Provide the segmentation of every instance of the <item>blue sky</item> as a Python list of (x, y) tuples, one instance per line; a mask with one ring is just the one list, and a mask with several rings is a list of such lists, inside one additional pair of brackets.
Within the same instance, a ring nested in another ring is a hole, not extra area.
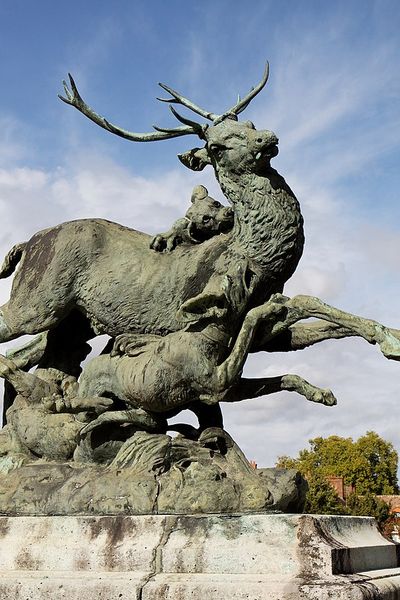
[[(70, 70), (87, 102), (117, 124), (131, 130), (150, 131), (152, 123), (175, 126), (167, 107), (154, 99), (160, 94), (157, 81), (165, 82), (214, 112), (221, 112), (260, 79), (267, 58), (271, 66), (270, 82), (244, 114), (260, 128), (273, 129), (280, 137), (280, 154), (273, 162), (297, 194), (305, 217), (307, 247), (298, 271), (288, 285), (286, 293), (309, 293), (343, 308), (400, 328), (399, 302), (400, 282), (400, 167), (400, 41), (400, 3), (391, 0), (315, 1), (190, 2), (73, 0), (69, 2), (2, 0), (0, 7), (0, 208), (3, 226), (0, 235), (0, 255), (41, 228), (71, 219), (92, 216), (108, 218), (150, 232), (163, 231), (186, 210), (193, 185), (203, 182), (216, 197), (222, 197), (211, 171), (193, 175), (178, 162), (175, 155), (198, 143), (188, 137), (151, 144), (132, 144), (106, 133), (57, 99), (62, 80)], [(288, 393), (225, 408), (227, 427), (250, 457), (265, 465), (272, 464), (278, 454), (297, 452), (312, 436), (333, 434), (357, 436), (373, 428), (400, 448), (398, 428), (400, 380), (399, 364), (386, 361), (377, 350), (356, 339), (327, 343), (298, 354), (251, 357), (247, 367), (248, 375), (275, 375), (286, 371), (295, 372), (323, 387), (332, 387), (340, 402), (332, 409), (307, 404), (304, 400)], [(9, 281), (0, 285), (1, 299), (7, 300)]]

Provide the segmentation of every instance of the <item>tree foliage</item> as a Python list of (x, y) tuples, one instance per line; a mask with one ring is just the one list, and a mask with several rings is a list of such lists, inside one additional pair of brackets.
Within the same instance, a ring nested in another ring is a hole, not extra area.
[(278, 458), (277, 466), (283, 468), (297, 468), (309, 481), (316, 477), (326, 479), (327, 476), (343, 476), (345, 484), (355, 486), (357, 495), (378, 494), (390, 495), (398, 493), (397, 475), (398, 455), (392, 444), (384, 440), (376, 432), (370, 431), (355, 441), (351, 438), (344, 438), (337, 436), (331, 436), (327, 438), (318, 437), (310, 440), (310, 449), (302, 449), (297, 458), (283, 456)]
[(390, 513), (390, 509), (387, 503), (370, 493), (360, 496), (354, 493), (349, 496), (346, 505), (347, 513), (356, 516), (364, 516), (366, 515), (375, 517), (375, 518), (380, 525), (384, 523), (388, 518)]
[[(375, 517), (380, 525), (389, 517), (389, 506), (375, 495), (388, 495), (398, 493), (397, 471), (398, 455), (392, 444), (386, 441), (373, 431), (369, 431), (357, 440), (333, 436), (326, 438), (318, 437), (309, 441), (311, 448), (301, 450), (297, 458), (282, 456), (278, 458), (276, 467), (298, 469), (308, 481), (309, 487), (304, 512), (318, 514), (367, 515)], [(356, 491), (349, 496), (345, 505), (326, 478), (330, 476), (342, 476), (345, 484), (354, 486)]]
[(319, 474), (308, 479), (308, 484), (309, 488), (307, 493), (304, 511), (305, 513), (314, 514), (346, 514), (344, 504), (339, 498), (336, 492), (326, 479), (320, 476)]

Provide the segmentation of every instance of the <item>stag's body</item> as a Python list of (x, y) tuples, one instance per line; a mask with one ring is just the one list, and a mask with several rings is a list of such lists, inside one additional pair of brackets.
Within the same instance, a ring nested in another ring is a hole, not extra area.
[(27, 333), (31, 334), (53, 328), (75, 307), (88, 317), (95, 331), (113, 336), (128, 332), (164, 334), (179, 329), (183, 324), (177, 320), (177, 311), (184, 302), (201, 293), (209, 282), (224, 275), (230, 265), (247, 261), (255, 278), (253, 303), (265, 302), (272, 293), (281, 291), (285, 282), (295, 269), (301, 254), (303, 241), (302, 220), (297, 202), (281, 177), (270, 166), (263, 176), (247, 174), (235, 184), (235, 225), (229, 234), (221, 234), (197, 246), (179, 246), (172, 253), (164, 254), (156, 253), (149, 248), (150, 236), (105, 220), (90, 219), (68, 222), (35, 234), (25, 246), (20, 266), (14, 278), (10, 300), (2, 309), (4, 319), (2, 341)]

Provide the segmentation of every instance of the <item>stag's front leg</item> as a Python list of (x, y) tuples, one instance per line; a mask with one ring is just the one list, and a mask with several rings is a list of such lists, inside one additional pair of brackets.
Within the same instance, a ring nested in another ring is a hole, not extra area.
[[(341, 339), (358, 335), (354, 331), (326, 321), (319, 320), (310, 323), (304, 322), (292, 325), (286, 330), (270, 339), (270, 331), (268, 331), (268, 335), (265, 339), (264, 334), (261, 328), (258, 329), (256, 337), (250, 351), (252, 353), (256, 353), (261, 351), (270, 352), (289, 352), (301, 350), (327, 340)], [(398, 338), (400, 338), (400, 332), (392, 329), (390, 331)]]
[(237, 402), (283, 391), (292, 391), (304, 396), (307, 400), (327, 406), (333, 406), (337, 404), (337, 400), (333, 393), (330, 389), (320, 388), (311, 384), (300, 376), (293, 374), (284, 374), (286, 375), (268, 378), (257, 378), (251, 379), (241, 378), (238, 383), (222, 394), (218, 398), (219, 402)]
[(337, 404), (337, 400), (331, 390), (320, 388), (311, 384), (301, 377), (294, 374), (285, 374), (285, 375), (269, 378), (259, 378), (251, 379), (241, 378), (238, 383), (234, 386), (222, 397), (220, 401), (227, 402), (235, 402), (271, 394), (282, 391), (292, 391), (304, 396), (307, 400), (328, 406), (332, 406)]
[(371, 344), (378, 344), (385, 357), (395, 360), (400, 360), (400, 340), (396, 338), (390, 330), (378, 322), (351, 314), (326, 304), (317, 298), (310, 296), (304, 296), (300, 295), (294, 297), (286, 302), (286, 306), (288, 310), (287, 321), (290, 325), (299, 320), (305, 318), (316, 317), (336, 324), (352, 331), (358, 336), (362, 337)]

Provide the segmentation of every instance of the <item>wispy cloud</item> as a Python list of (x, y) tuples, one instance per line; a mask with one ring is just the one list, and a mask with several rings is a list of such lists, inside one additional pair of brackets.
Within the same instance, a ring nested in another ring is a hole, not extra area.
[(28, 154), (28, 142), (25, 134), (23, 124), (14, 116), (2, 115), (0, 111), (0, 165), (4, 166), (13, 166), (17, 163), (26, 158)]

